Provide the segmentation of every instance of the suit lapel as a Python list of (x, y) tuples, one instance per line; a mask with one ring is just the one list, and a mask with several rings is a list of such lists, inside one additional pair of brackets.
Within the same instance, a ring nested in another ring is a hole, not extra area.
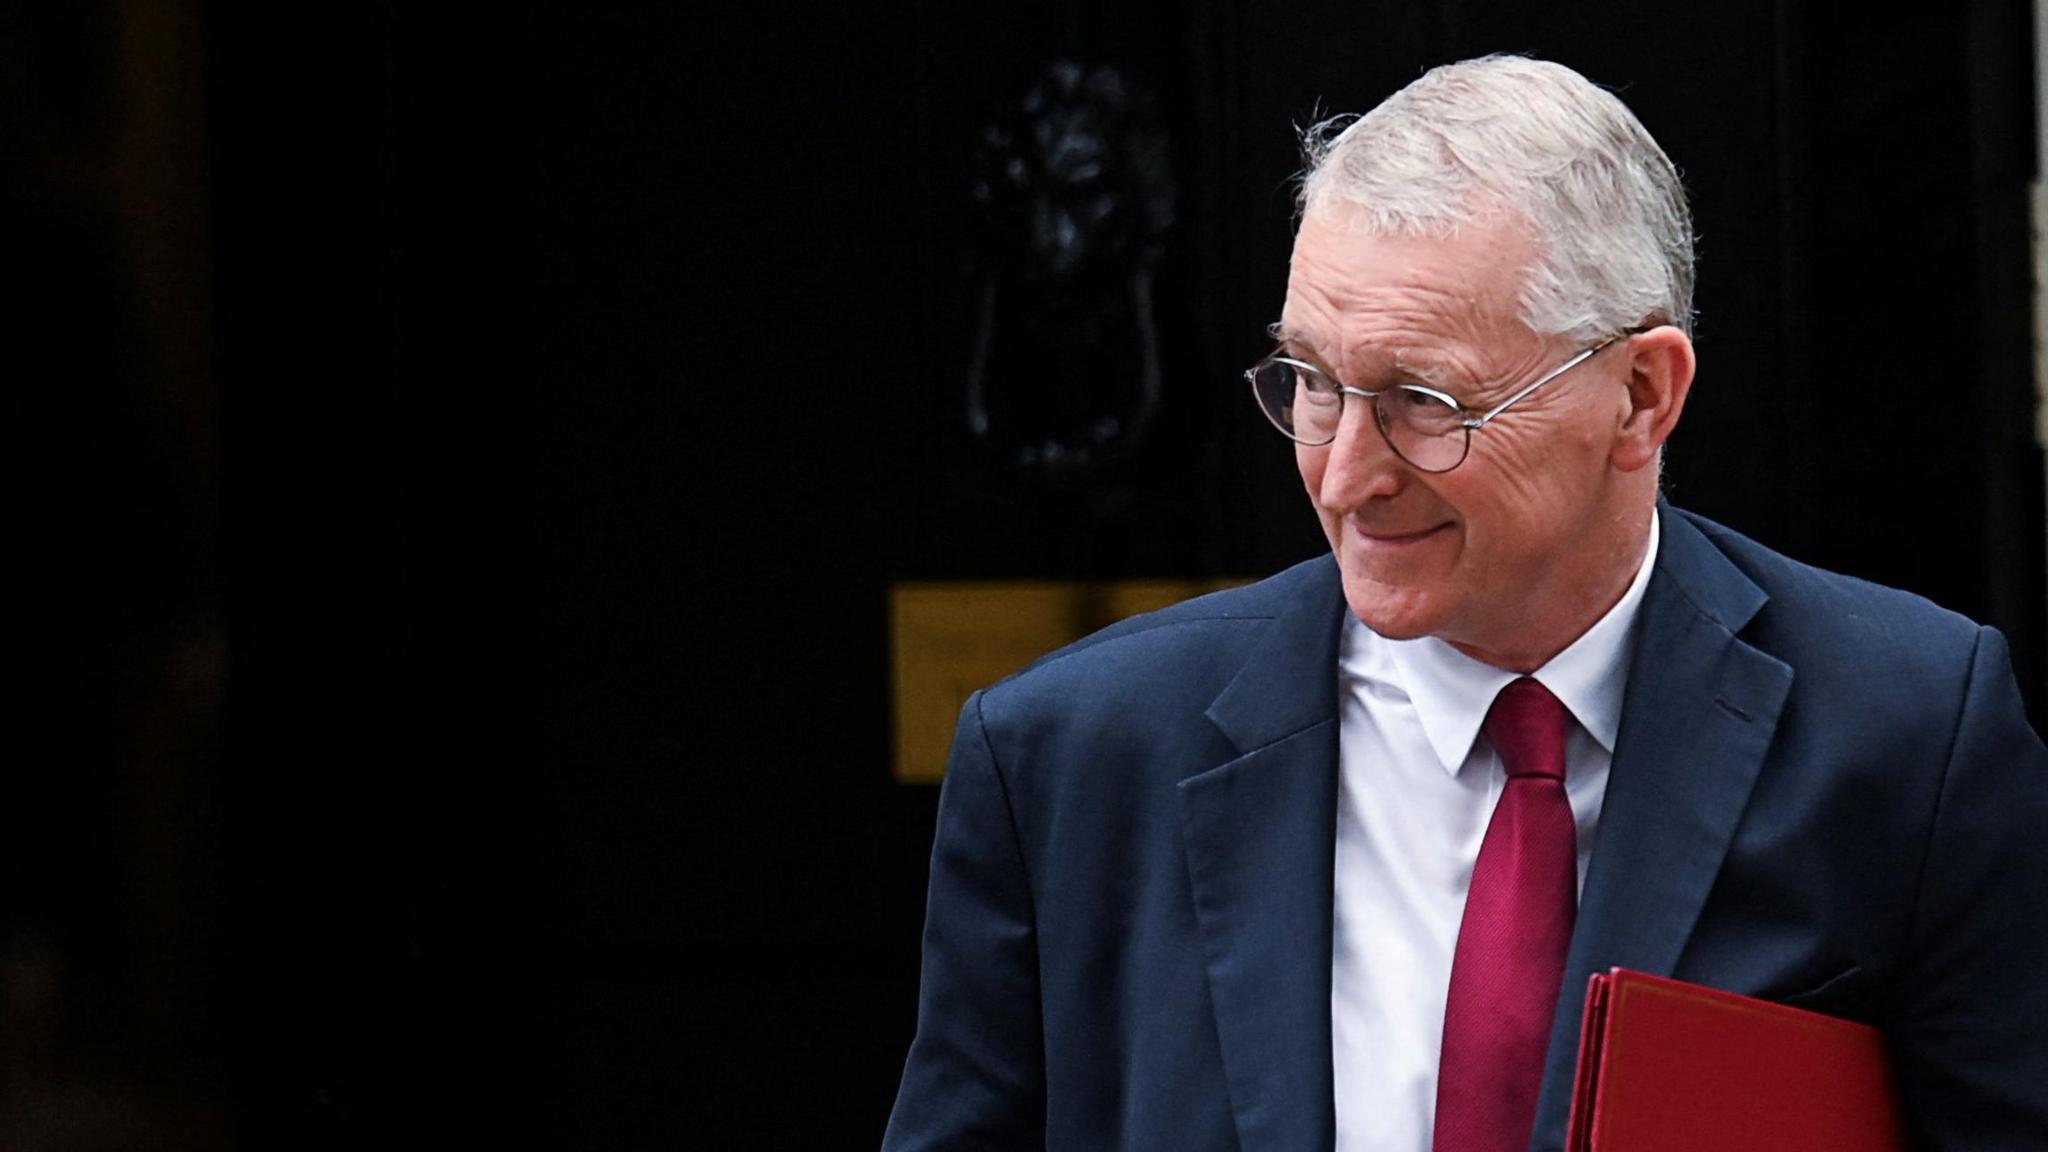
[(1334, 1140), (1330, 1053), (1330, 964), (1337, 741), (1336, 654), (1343, 602), (1336, 564), (1326, 559), (1308, 590), (1276, 619), (1246, 665), (1209, 709), (1209, 717), (1241, 753), (1237, 758), (1183, 781), (1179, 786), (1184, 844), (1216, 1023), (1241, 1145), (1245, 1150), (1329, 1148)]
[(1614, 760), (1554, 1022), (1536, 1128), (1538, 1149), (1563, 1147), (1585, 989), (1590, 975), (1618, 966), (1670, 976), (1712, 887), (1773, 736), (1793, 676), (1790, 667), (1736, 638), (1763, 605), (1767, 596), (1732, 564), (1685, 516), (1661, 504), (1661, 550), (1642, 606)]

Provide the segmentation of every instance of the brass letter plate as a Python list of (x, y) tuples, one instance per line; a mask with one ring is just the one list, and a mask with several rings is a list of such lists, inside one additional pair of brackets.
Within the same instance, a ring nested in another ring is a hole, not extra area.
[(1179, 581), (1133, 580), (1102, 582), (920, 582), (895, 584), (890, 595), (895, 714), (895, 778), (901, 782), (934, 783), (942, 779), (959, 710), (972, 691), (989, 685), (1047, 653), (1123, 618), (1164, 607), (1202, 593), (1247, 583), (1242, 580)]

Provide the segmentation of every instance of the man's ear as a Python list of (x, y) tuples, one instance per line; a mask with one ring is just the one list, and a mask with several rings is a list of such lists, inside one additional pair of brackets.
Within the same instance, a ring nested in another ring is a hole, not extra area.
[(1632, 472), (1655, 462), (1660, 449), (1677, 425), (1695, 372), (1694, 350), (1686, 333), (1674, 326), (1664, 324), (1626, 339), (1628, 405), (1617, 431), (1612, 458), (1616, 468)]

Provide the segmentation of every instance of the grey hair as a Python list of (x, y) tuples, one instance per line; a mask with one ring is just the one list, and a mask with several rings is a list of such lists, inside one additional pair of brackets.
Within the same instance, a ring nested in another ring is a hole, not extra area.
[(1307, 214), (1340, 202), (1360, 210), (1356, 218), (1369, 235), (1448, 236), (1505, 208), (1524, 219), (1533, 229), (1537, 252), (1519, 293), (1521, 318), (1533, 331), (1591, 340), (1652, 321), (1691, 329), (1695, 262), (1692, 225), (1680, 175), (1664, 152), (1620, 99), (1563, 65), (1519, 56), (1493, 55), (1434, 68), (1362, 117), (1335, 117), (1304, 130), (1300, 209)]

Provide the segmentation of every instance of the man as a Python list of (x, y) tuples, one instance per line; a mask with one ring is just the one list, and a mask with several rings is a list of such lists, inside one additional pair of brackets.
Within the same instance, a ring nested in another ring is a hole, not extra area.
[(933, 866), (919, 1025), (885, 1143), (890, 1148), (1378, 1149), (1440, 1152), (1562, 1147), (1585, 981), (1620, 965), (1875, 1023), (1887, 1033), (1915, 1136), (1930, 1149), (2048, 1147), (2048, 755), (2026, 724), (2001, 638), (1918, 598), (1805, 567), (1658, 500), (1658, 465), (1693, 381), (1691, 224), (1673, 165), (1619, 100), (1554, 63), (1490, 57), (1434, 70), (1343, 131), (1315, 136), (1276, 353), (1249, 374), (1262, 409), (1289, 438), (1333, 557), (1107, 629), (969, 700), (943, 793)]

